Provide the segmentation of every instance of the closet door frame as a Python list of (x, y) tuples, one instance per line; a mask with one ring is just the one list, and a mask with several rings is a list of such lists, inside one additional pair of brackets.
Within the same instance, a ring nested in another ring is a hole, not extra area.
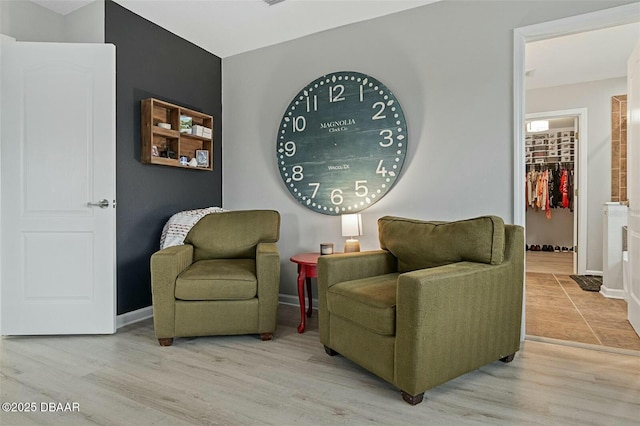
[[(524, 150), (525, 142), (525, 94), (526, 90), (525, 79), (525, 57), (526, 43), (553, 38), (576, 33), (627, 24), (640, 21), (637, 13), (638, 7), (637, 3), (624, 5), (605, 9), (598, 11), (542, 23), (525, 26), (514, 29), (514, 48), (513, 79), (514, 99), (513, 103), (514, 155), (514, 184), (513, 188), (514, 200), (513, 220), (515, 224), (525, 226), (526, 219), (524, 206), (526, 201), (522, 183), (522, 179), (526, 172)], [(578, 250), (585, 255), (587, 247), (583, 247)], [(583, 185), (581, 191), (586, 194), (586, 189)], [(578, 270), (578, 275), (587, 272)], [(524, 337), (524, 323), (521, 330)], [(583, 210), (584, 215), (587, 211)]]
[[(578, 134), (576, 140), (574, 160), (574, 174), (573, 199), (574, 203), (573, 238), (573, 274), (586, 275), (587, 233), (587, 197), (588, 193), (587, 186), (587, 182), (588, 112), (587, 108), (578, 108), (574, 109), (550, 111), (526, 114), (525, 119), (532, 120), (562, 118), (578, 118), (577, 130)], [(523, 123), (523, 133), (524, 131), (524, 121)]]

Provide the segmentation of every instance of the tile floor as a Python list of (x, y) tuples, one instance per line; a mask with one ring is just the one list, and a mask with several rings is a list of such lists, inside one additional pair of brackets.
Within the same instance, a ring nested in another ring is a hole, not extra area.
[[(611, 347), (621, 349), (640, 351), (640, 338), (635, 332), (626, 318), (627, 307), (624, 300), (606, 298), (599, 293), (582, 290), (576, 282), (569, 277), (570, 271), (560, 263), (554, 267), (562, 273), (543, 272), (544, 268), (540, 267), (538, 252), (534, 253), (527, 252), (526, 313), (526, 335)], [(543, 253), (548, 257), (554, 253)]]

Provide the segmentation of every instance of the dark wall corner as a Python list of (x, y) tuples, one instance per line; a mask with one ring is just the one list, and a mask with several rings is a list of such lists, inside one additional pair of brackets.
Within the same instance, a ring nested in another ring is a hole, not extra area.
[[(143, 308), (151, 305), (149, 262), (151, 254), (158, 250), (161, 231), (167, 219), (176, 212), (190, 209), (222, 205), (221, 94), (221, 59), (216, 56), (135, 14), (110, 0), (105, 2), (105, 42), (116, 45), (116, 137), (117, 255), (117, 313), (121, 314)], [(213, 171), (188, 170), (140, 163), (140, 100), (154, 97), (213, 115), (214, 119)]]

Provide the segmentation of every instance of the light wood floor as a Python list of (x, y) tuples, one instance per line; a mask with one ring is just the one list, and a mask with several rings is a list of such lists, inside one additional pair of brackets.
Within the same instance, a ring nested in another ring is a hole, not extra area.
[(526, 251), (526, 272), (553, 273), (567, 275), (573, 274), (573, 252), (562, 253), (535, 251)]
[(413, 408), (402, 401), (397, 389), (340, 356), (328, 357), (318, 339), (317, 318), (310, 318), (305, 334), (297, 334), (295, 327), (299, 319), (297, 307), (280, 306), (280, 324), (273, 341), (263, 342), (255, 336), (210, 337), (175, 340), (173, 347), (159, 347), (150, 320), (128, 326), (111, 336), (23, 337), (0, 339), (1, 402), (77, 402), (81, 411), (74, 413), (0, 413), (1, 425), (246, 425), (250, 424), (297, 425), (373, 424), (494, 425), (637, 425), (640, 411), (640, 357), (530, 341), (526, 342), (511, 364), (496, 362), (425, 392), (425, 402)]
[(640, 351), (640, 338), (633, 329), (627, 319), (627, 305), (624, 300), (607, 298), (596, 292), (583, 291), (571, 277), (573, 266), (572, 253), (529, 252), (527, 254), (526, 319), (526, 335), (626, 350)]

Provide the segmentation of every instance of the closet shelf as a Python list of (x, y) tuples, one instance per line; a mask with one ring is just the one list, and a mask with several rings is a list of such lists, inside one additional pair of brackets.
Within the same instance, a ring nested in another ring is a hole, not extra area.
[(527, 134), (525, 138), (525, 161), (526, 165), (553, 165), (571, 163), (575, 161), (577, 134), (573, 128), (562, 128), (560, 129), (555, 129), (544, 132), (539, 132)]

